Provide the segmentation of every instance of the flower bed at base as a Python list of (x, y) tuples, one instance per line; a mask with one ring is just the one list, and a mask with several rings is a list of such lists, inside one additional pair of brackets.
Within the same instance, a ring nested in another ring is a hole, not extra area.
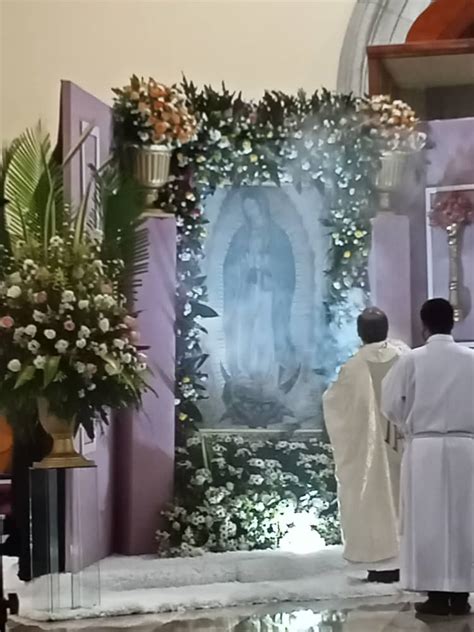
[(286, 439), (277, 438), (263, 439), (234, 435), (206, 438), (196, 435), (188, 438), (185, 446), (176, 448), (176, 491), (174, 504), (163, 513), (165, 524), (163, 530), (157, 532), (158, 551), (160, 556), (183, 556), (198, 555), (204, 552), (215, 552), (277, 548), (292, 526), (296, 516), (303, 514), (311, 516), (312, 526), (327, 545), (340, 543), (336, 486), (331, 449), (322, 438)]

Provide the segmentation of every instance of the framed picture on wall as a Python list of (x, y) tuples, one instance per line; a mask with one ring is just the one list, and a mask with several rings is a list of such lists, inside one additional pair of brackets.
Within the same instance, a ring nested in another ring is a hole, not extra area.
[(426, 234), (427, 244), (427, 264), (428, 298), (441, 297), (450, 300), (455, 308), (457, 319), (454, 334), (457, 341), (470, 346), (474, 345), (474, 184), (466, 184), (426, 188), (425, 195)]

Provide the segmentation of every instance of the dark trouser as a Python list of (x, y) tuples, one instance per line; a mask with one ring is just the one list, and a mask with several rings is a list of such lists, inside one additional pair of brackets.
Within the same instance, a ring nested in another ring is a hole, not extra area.
[(469, 598), (469, 593), (440, 592), (429, 592), (428, 595), (429, 599), (433, 601), (449, 603), (449, 602), (459, 604), (464, 604), (468, 602)]

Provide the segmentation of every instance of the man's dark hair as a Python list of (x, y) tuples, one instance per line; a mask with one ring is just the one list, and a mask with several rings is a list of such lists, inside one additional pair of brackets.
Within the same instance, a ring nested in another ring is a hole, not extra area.
[(365, 344), (369, 344), (386, 341), (388, 335), (389, 325), (388, 319), (385, 313), (377, 307), (372, 307), (364, 310), (360, 315), (357, 322), (358, 334), (359, 336)]
[(426, 301), (422, 308), (420, 316), (423, 324), (428, 331), (432, 335), (442, 334), (447, 335), (451, 335), (454, 325), (454, 310), (452, 306), (447, 300), (440, 298), (437, 298)]

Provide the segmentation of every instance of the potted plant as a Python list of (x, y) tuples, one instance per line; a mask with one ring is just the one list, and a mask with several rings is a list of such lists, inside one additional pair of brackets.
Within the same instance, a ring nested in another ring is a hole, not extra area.
[[(40, 467), (78, 467), (92, 465), (75, 450), (72, 438), (80, 425), (93, 437), (96, 419), (108, 424), (109, 411), (131, 406), (140, 407), (143, 392), (148, 388), (146, 358), (137, 342), (133, 315), (128, 312), (127, 281), (138, 265), (142, 266), (147, 253), (133, 259), (143, 244), (137, 217), (140, 200), (127, 197), (127, 214), (121, 220), (115, 211), (121, 192), (113, 172), (98, 174), (90, 182), (83, 200), (75, 212), (64, 201), (62, 186), (63, 171), (74, 151), (60, 164), (51, 150), (49, 138), (38, 130), (25, 132), (14, 144), (12, 152), (3, 165), (3, 195), (6, 200), (0, 228), (0, 410), (19, 431), (28, 432), (25, 422), (36, 408), (40, 422), (53, 439), (52, 452), (40, 463)], [(104, 219), (103, 229), (99, 234), (89, 226), (88, 217), (93, 182), (96, 186), (95, 204), (100, 204)], [(114, 188), (114, 193), (107, 193), (107, 180)]]
[(427, 138), (426, 134), (418, 130), (419, 120), (411, 106), (400, 100), (394, 100), (388, 95), (376, 95), (360, 100), (360, 109), (370, 122), (373, 134), (377, 136), (379, 143), (381, 155), (381, 166), (376, 179), (375, 184), (380, 193), (381, 206), (382, 210), (391, 210), (390, 195), (399, 189), (411, 158), (425, 147)]
[(175, 86), (169, 87), (157, 82), (151, 78), (146, 81), (133, 75), (129, 84), (122, 88), (112, 89), (115, 95), (114, 104), (114, 116), (117, 135), (129, 149), (133, 174), (137, 181), (149, 191), (146, 200), (147, 208), (153, 207), (157, 189), (169, 180), (171, 150), (188, 142), (194, 137), (196, 129), (196, 119), (189, 111), (186, 101), (186, 96)]

